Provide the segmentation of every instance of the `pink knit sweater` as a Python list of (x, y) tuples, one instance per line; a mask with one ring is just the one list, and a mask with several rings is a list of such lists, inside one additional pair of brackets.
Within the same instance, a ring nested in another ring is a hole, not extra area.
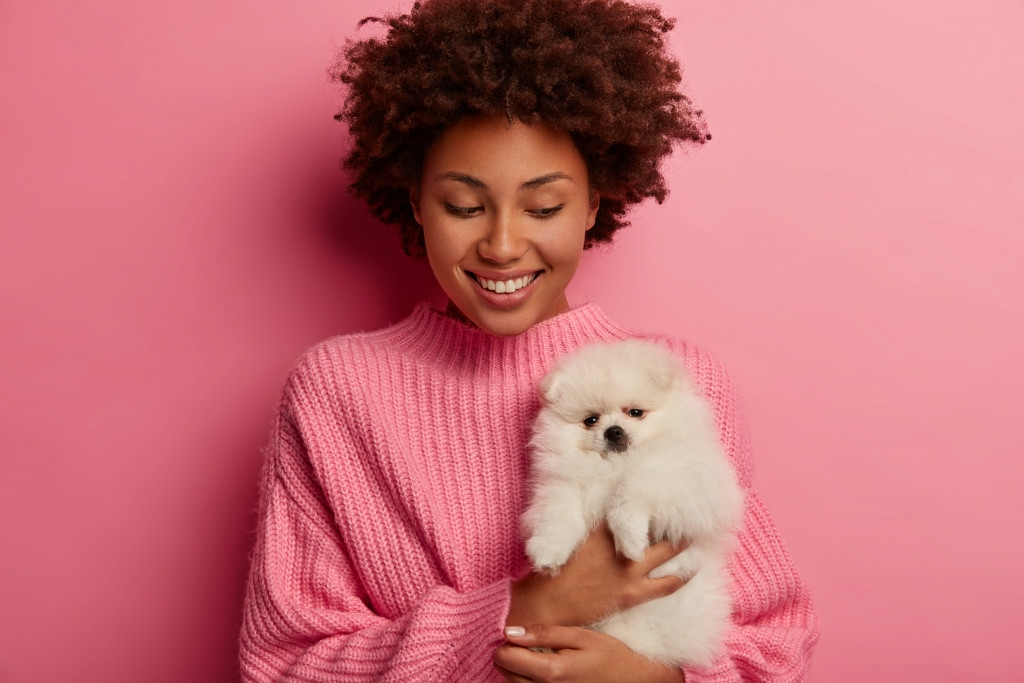
[[(261, 481), (259, 527), (249, 580), (241, 638), (241, 663), (244, 681), (500, 681), (490, 658), (500, 643), (509, 602), (509, 581), (527, 570), (518, 520), (523, 507), (528, 458), (525, 446), (538, 405), (533, 387), (556, 358), (588, 342), (637, 336), (609, 322), (595, 305), (586, 305), (541, 323), (516, 338), (496, 338), (423, 304), (407, 319), (382, 331), (331, 338), (310, 350), (294, 369), (286, 385)], [(727, 654), (712, 670), (686, 671), (686, 681), (793, 681), (803, 679), (819, 627), (807, 591), (795, 571), (779, 534), (750, 484), (750, 461), (737, 422), (729, 380), (713, 358), (695, 347), (674, 344), (715, 412), (720, 434), (747, 494), (745, 525), (730, 564), (735, 607)]]

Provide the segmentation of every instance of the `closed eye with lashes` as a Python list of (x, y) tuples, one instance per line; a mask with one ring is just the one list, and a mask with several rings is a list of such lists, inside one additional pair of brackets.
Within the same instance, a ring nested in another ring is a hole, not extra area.
[[(444, 206), (447, 212), (457, 217), (469, 218), (481, 214), (484, 210), (484, 206), (458, 206), (450, 204), (446, 202)], [(551, 217), (555, 215), (563, 209), (565, 205), (528, 210), (527, 212), (531, 217), (542, 219)]]
[(472, 217), (477, 215), (483, 211), (484, 206), (475, 206), (465, 207), (453, 205), (446, 202), (444, 205), (447, 212), (458, 217)]
[(530, 210), (528, 213), (537, 218), (545, 218), (553, 216), (564, 208), (564, 204), (553, 207)]

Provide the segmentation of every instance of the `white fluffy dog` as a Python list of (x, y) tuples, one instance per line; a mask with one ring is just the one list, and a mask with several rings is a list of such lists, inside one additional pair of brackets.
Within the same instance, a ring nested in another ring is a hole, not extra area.
[(697, 394), (683, 366), (667, 348), (652, 342), (632, 340), (588, 346), (561, 360), (540, 382), (541, 409), (531, 442), (533, 498), (523, 517), (527, 554), (536, 569), (557, 572), (596, 525), (606, 519), (620, 555), (639, 561), (652, 540), (687, 541), (684, 552), (650, 572), (652, 577), (676, 574), (688, 582), (673, 594), (607, 617), (590, 627), (615, 637), (640, 654), (673, 665), (707, 666), (718, 656), (731, 611), (724, 558), (741, 515), (742, 495), (733, 470), (721, 448), (708, 406)]

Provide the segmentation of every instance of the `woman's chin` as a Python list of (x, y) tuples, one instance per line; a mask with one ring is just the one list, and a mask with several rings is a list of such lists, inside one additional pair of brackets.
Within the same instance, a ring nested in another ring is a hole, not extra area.
[(474, 279), (463, 279), (460, 283), (462, 287), (453, 292), (456, 296), (449, 295), (448, 312), (492, 335), (506, 337), (520, 335), (538, 323), (569, 310), (563, 287), (551, 288), (557, 281), (549, 279), (549, 273), (540, 274), (526, 286), (512, 292), (499, 292), (483, 287)]
[(492, 335), (506, 337), (520, 335), (535, 325), (568, 310), (568, 303), (564, 300), (550, 307), (529, 305), (499, 308), (484, 306), (469, 306), (461, 307), (450, 299), (448, 307), (449, 313)]

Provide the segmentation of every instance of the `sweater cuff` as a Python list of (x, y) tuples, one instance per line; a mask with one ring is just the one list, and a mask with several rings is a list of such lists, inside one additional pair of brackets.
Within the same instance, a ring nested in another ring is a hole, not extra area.
[(452, 631), (451, 626), (454, 620), (462, 623), (461, 632), (465, 634), (479, 634), (479, 636), (460, 639), (450, 643), (448, 654), (455, 664), (453, 669), (469, 680), (484, 680), (494, 675), (493, 654), (496, 648), (505, 642), (504, 630), (510, 604), (510, 580), (504, 579), (466, 593), (452, 590), (439, 599), (434, 600), (421, 616), (426, 632), (420, 635), (449, 641)]

